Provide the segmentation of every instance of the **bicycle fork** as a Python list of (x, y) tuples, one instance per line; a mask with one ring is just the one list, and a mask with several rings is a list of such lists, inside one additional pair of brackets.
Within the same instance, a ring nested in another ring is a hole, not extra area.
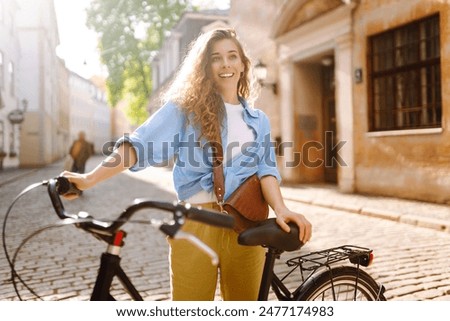
[(100, 265), (93, 291), (91, 297), (91, 301), (108, 301), (115, 300), (113, 296), (110, 294), (110, 290), (114, 276), (117, 277), (125, 289), (134, 300), (139, 301), (143, 301), (143, 299), (121, 267), (120, 264), (121, 259), (119, 255), (122, 247), (124, 246), (123, 240), (126, 235), (124, 231), (118, 230), (113, 236), (112, 241), (108, 246), (106, 252), (102, 253)]

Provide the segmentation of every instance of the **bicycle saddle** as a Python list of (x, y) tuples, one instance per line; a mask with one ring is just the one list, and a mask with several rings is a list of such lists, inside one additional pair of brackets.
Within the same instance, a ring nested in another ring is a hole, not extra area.
[(289, 233), (284, 232), (275, 221), (275, 218), (271, 218), (266, 220), (257, 226), (248, 229), (239, 234), (238, 238), (238, 242), (240, 245), (263, 246), (284, 251), (294, 251), (299, 249), (303, 244), (299, 239), (299, 231), (298, 226), (294, 223), (288, 223), (291, 229)]

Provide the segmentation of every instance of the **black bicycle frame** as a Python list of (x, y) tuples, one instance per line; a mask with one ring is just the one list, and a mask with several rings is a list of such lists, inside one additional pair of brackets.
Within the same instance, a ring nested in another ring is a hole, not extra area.
[(110, 294), (110, 290), (114, 276), (117, 277), (125, 289), (134, 301), (143, 301), (143, 299), (121, 267), (120, 264), (121, 259), (119, 255), (121, 249), (123, 245), (123, 239), (125, 236), (125, 232), (119, 231), (114, 234), (112, 243), (108, 245), (107, 252), (102, 253), (100, 266), (97, 277), (91, 297), (91, 301), (115, 301), (114, 297)]
[(133, 285), (128, 277), (120, 266), (120, 262), (121, 258), (117, 255), (111, 254), (106, 252), (102, 254), (100, 267), (95, 285), (93, 291), (91, 298), (91, 301), (108, 301), (115, 300), (110, 293), (110, 287), (111, 287), (113, 278), (117, 277), (120, 281), (133, 300), (140, 301), (144, 301), (137, 290)]
[(268, 248), (264, 265), (263, 273), (261, 281), (260, 286), (258, 297), (258, 301), (267, 301), (268, 299), (269, 291), (271, 286), (278, 299), (281, 301), (292, 300), (292, 295), (290, 291), (286, 288), (282, 282), (274, 272), (275, 261), (280, 258), (280, 256), (283, 251), (272, 248)]

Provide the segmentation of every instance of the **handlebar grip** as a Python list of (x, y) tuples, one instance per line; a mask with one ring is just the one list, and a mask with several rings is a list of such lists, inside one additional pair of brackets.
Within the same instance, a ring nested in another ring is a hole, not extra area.
[(59, 195), (66, 195), (73, 194), (80, 195), (82, 191), (79, 189), (73, 184), (65, 177), (61, 176), (60, 176), (56, 178), (57, 182), (57, 191)]
[(59, 178), (53, 178), (49, 180), (47, 185), (48, 193), (55, 211), (59, 218), (63, 219), (70, 218), (76, 218), (76, 216), (71, 215), (66, 212), (63, 204), (60, 197), (58, 196), (61, 194), (59, 190), (59, 182), (61, 181), (61, 177), (57, 177)]
[(211, 210), (207, 210), (194, 207), (191, 207), (188, 211), (187, 218), (214, 226), (228, 228), (233, 228), (234, 224), (234, 219), (232, 216), (224, 214), (220, 212)]

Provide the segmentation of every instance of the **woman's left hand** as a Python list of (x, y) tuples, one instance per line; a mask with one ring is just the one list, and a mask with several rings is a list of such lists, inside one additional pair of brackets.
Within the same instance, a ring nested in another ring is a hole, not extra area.
[(305, 244), (311, 239), (312, 233), (312, 226), (310, 222), (306, 218), (304, 215), (294, 212), (286, 208), (276, 211), (276, 222), (284, 231), (289, 232), (290, 228), (287, 222), (294, 222), (299, 228), (299, 238), (301, 242)]

